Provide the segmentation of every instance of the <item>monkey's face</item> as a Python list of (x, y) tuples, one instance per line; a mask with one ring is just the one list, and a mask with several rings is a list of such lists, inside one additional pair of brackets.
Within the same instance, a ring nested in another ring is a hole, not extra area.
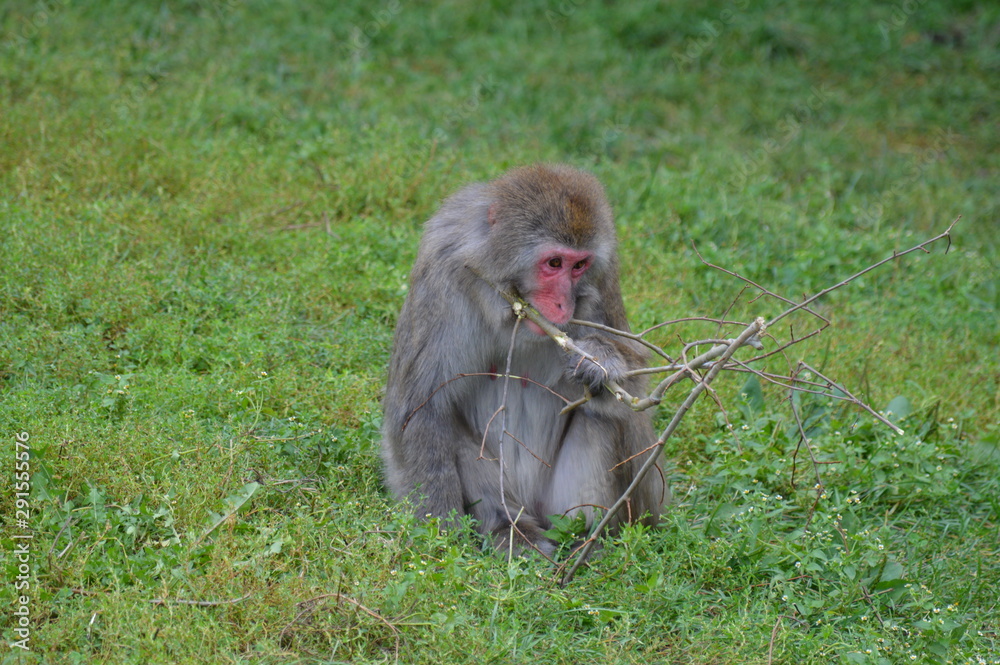
[[(544, 247), (539, 253), (533, 271), (533, 286), (526, 295), (527, 300), (547, 319), (557, 325), (564, 325), (572, 318), (576, 305), (576, 288), (578, 283), (591, 266), (594, 258), (591, 252), (558, 245)], [(537, 334), (545, 334), (538, 326), (529, 321), (528, 328)]]

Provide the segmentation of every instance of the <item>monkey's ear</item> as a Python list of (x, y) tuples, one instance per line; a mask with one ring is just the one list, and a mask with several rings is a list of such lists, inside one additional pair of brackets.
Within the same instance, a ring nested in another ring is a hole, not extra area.
[(497, 220), (496, 211), (497, 205), (494, 201), (489, 208), (487, 217), (490, 227), (494, 226)]

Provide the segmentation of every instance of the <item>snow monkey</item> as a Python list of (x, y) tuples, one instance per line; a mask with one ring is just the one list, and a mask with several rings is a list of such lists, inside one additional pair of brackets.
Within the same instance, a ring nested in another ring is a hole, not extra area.
[[(655, 439), (648, 413), (637, 413), (617, 401), (603, 383), (616, 380), (633, 394), (644, 394), (644, 381), (625, 373), (644, 364), (643, 347), (631, 341), (572, 323), (573, 318), (628, 330), (619, 284), (614, 220), (601, 184), (591, 175), (564, 165), (536, 165), (514, 169), (493, 182), (470, 185), (448, 199), (426, 224), (395, 333), (384, 405), (383, 453), (388, 487), (397, 499), (410, 499), (421, 517), (472, 514), (479, 530), (498, 548), (537, 549), (550, 556), (556, 545), (543, 534), (551, 525), (548, 515), (584, 513), (588, 520), (615, 502), (634, 478)], [(661, 470), (652, 469), (616, 521), (656, 521), (668, 492)], [(517, 316), (497, 288), (520, 297), (579, 344), (599, 365), (561, 349), (532, 322), (521, 322), (512, 343)], [(583, 405), (561, 416), (565, 401), (580, 398), (587, 389), (594, 397)], [(503, 377), (513, 343), (509, 380)], [(502, 421), (510, 434), (502, 436)]]

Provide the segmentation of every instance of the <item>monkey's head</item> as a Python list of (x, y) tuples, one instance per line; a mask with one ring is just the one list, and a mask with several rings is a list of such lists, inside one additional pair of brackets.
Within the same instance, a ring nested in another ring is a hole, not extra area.
[[(581, 298), (596, 297), (598, 282), (607, 270), (614, 270), (615, 234), (613, 218), (601, 184), (591, 175), (563, 165), (534, 165), (513, 170), (490, 184), (489, 230), (484, 261), (488, 262), (488, 272), (495, 275), (499, 286), (512, 289), (523, 297), (553, 324), (564, 325), (572, 317)], [(537, 326), (530, 324), (532, 331), (542, 334)]]

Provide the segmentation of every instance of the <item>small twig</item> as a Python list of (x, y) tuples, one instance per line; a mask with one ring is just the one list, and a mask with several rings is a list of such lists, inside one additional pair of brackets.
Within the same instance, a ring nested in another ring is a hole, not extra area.
[[(63, 524), (53, 539), (52, 544), (47, 553), (47, 557), (50, 561), (53, 553), (58, 544), (63, 533), (70, 525), (73, 520), (73, 514), (68, 515)], [(70, 539), (71, 544), (73, 539), (71, 534)], [(61, 558), (62, 554), (56, 557)]]
[[(512, 361), (513, 352), (516, 336), (520, 323), (520, 316), (515, 321), (510, 340), (505, 366), (505, 376), (502, 391), (501, 404), (497, 410), (501, 417), (501, 432), (498, 441), (498, 449), (499, 491), (501, 505), (512, 527), (515, 528), (515, 520), (511, 517), (509, 508), (506, 501), (505, 484), (506, 473), (504, 455), (504, 439), (507, 433), (506, 416), (507, 412), (506, 408)], [(513, 538), (510, 537), (509, 549), (513, 547)]]
[(793, 397), (795, 389), (790, 387), (789, 394), (789, 402), (799, 435), (799, 439), (792, 457), (792, 466), (790, 484), (794, 489), (798, 453), (802, 445), (804, 444), (811, 459), (816, 477), (816, 489), (821, 491), (822, 487), (822, 479), (819, 472), (820, 465), (815, 456), (810, 440), (805, 432), (804, 425), (797, 406), (795, 405)]
[(769, 642), (767, 661), (768, 665), (770, 665), (773, 661), (773, 652), (778, 630), (781, 624), (782, 616), (779, 615), (772, 629)]
[[(737, 303), (749, 287), (750, 285), (744, 284), (737, 295), (733, 299), (722, 314), (720, 318), (724, 321), (729, 312), (735, 307)], [(717, 336), (721, 336), (725, 324), (719, 323), (717, 327)], [(752, 304), (756, 299), (756, 298), (750, 303)]]
[(279, 637), (283, 638), (287, 631), (302, 617), (315, 611), (317, 603), (328, 598), (336, 598), (338, 604), (342, 601), (349, 603), (383, 624), (393, 633), (395, 641), (395, 659), (398, 663), (401, 639), (400, 630), (379, 613), (367, 607), (358, 601), (339, 592), (324, 594), (296, 603), (300, 607), (311, 605), (305, 608), (286, 626), (282, 630)]
[[(852, 275), (838, 283), (822, 290), (783, 312), (769, 322), (770, 327), (787, 316), (800, 309), (804, 309), (810, 313), (819, 316), (806, 306), (825, 295), (843, 286), (889, 262), (894, 261), (915, 251), (921, 251), (928, 253), (927, 246), (943, 239), (948, 239), (948, 246), (945, 250), (946, 254), (951, 245), (951, 231), (963, 216), (959, 215), (944, 232), (911, 248), (901, 252), (893, 252), (892, 256), (886, 258)], [(792, 302), (782, 298), (778, 298), (786, 302)], [(829, 323), (824, 317), (818, 317)]]
[(819, 469), (820, 465), (816, 458), (810, 441), (805, 431), (803, 422), (794, 399), (795, 390), (794, 385), (798, 377), (800, 367), (796, 367), (792, 375), (792, 384), (789, 388), (788, 400), (799, 434), (799, 439), (792, 457), (792, 465), (790, 483), (793, 488), (795, 487), (795, 478), (798, 459), (798, 452), (804, 443), (813, 465), (813, 469), (816, 475), (815, 498), (806, 518), (804, 527), (808, 527), (818, 507), (823, 494), (823, 484)]
[[(809, 313), (829, 325), (830, 321), (816, 312), (807, 308), (806, 305), (816, 298), (811, 299), (799, 304), (768, 289), (740, 274), (713, 264), (704, 259), (692, 241), (692, 249), (704, 265), (723, 272), (740, 280), (760, 290), (765, 294), (788, 304), (795, 305), (792, 309), (786, 311), (789, 312), (799, 309), (804, 309)], [(771, 321), (768, 325), (772, 325), (785, 314)]]
[[(773, 651), (776, 641), (778, 631), (781, 625), (782, 619), (786, 619), (790, 621), (794, 621), (800, 625), (808, 625), (807, 623), (793, 616), (784, 615), (780, 615), (773, 626), (769, 642), (768, 657), (768, 665), (770, 665), (773, 661)], [(799, 579), (807, 576), (802, 576), (789, 579)]]
[(579, 319), (570, 319), (569, 324), (590, 328), (635, 341), (645, 346), (658, 355), (664, 358), (669, 362), (674, 362), (672, 357), (668, 354), (659, 346), (645, 339), (644, 335), (658, 327), (677, 322), (666, 322), (653, 327), (639, 333), (634, 333), (618, 329), (602, 324)]
[(651, 332), (663, 327), (688, 322), (702, 322), (713, 323), (720, 327), (728, 325), (745, 327), (748, 323), (741, 321), (730, 321), (723, 318), (693, 316), (669, 320), (656, 324), (647, 328), (637, 335), (644, 336)]
[(904, 430), (873, 409), (873, 408), (855, 396), (843, 386), (831, 379), (827, 377), (813, 367), (804, 362), (800, 362), (800, 366), (814, 373), (828, 383), (831, 388), (835, 388), (847, 395), (848, 401), (850, 401), (860, 408), (867, 412), (876, 419), (900, 435), (904, 434)]
[(676, 412), (668, 425), (657, 440), (654, 449), (640, 468), (629, 486), (622, 495), (603, 517), (601, 521), (593, 528), (590, 536), (580, 551), (574, 563), (566, 573), (560, 583), (564, 588), (572, 579), (576, 571), (586, 559), (603, 530), (612, 520), (618, 512), (630, 499), (632, 495), (652, 466), (655, 465), (666, 441), (674, 432), (687, 412), (721, 370), (725, 363), (735, 352), (751, 338), (763, 332), (765, 325), (763, 318), (759, 318), (749, 326), (734, 340), (732, 344), (725, 348), (721, 356), (722, 362), (716, 363), (704, 378), (692, 390)]
[(209, 601), (201, 601), (185, 599), (157, 598), (147, 600), (147, 602), (157, 605), (167, 605), (171, 604), (178, 605), (189, 605), (203, 607), (229, 605), (242, 602), (253, 596), (253, 591), (241, 597), (227, 600)]
[(496, 458), (487, 458), (485, 455), (487, 438), (493, 422), (500, 413), (505, 410), (505, 406), (501, 404), (493, 413), (486, 423), (481, 441), (480, 451), (477, 460), (496, 461)]
[[(505, 370), (501, 401), (501, 405), (498, 409), (501, 415), (501, 432), (498, 444), (499, 468), (499, 487), (500, 501), (510, 525), (511, 531), (517, 533), (522, 540), (547, 559), (550, 558), (517, 527), (517, 522), (524, 511), (524, 506), (520, 507), (516, 518), (512, 517), (506, 500), (505, 483), (506, 473), (504, 455), (504, 438), (509, 436), (516, 441), (518, 440), (508, 431), (506, 420), (507, 412), (506, 406), (508, 395), (508, 389), (511, 376), (511, 368), (516, 338), (522, 317), (520, 312), (515, 320), (511, 335), (505, 365)], [(513, 557), (513, 533), (510, 534), (508, 546), (508, 556)]]
[(426, 399), (409, 413), (400, 430), (405, 430), (408, 424), (415, 414), (427, 405), (435, 394), (454, 381), (461, 379), (473, 377), (481, 377), (502, 378), (507, 377), (519, 380), (523, 383), (530, 383), (544, 389), (568, 405), (571, 401), (566, 397), (553, 390), (552, 388), (529, 377), (493, 372), (478, 372), (474, 373), (461, 373), (445, 381), (438, 386), (430, 393)]

